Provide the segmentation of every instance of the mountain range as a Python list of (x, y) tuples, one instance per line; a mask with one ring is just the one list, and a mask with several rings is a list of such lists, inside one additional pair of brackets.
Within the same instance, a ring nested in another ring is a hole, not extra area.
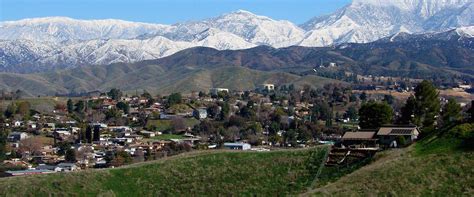
[(352, 3), (329, 15), (316, 17), (301, 25), (297, 25), (287, 21), (277, 20), (240, 10), (217, 17), (199, 21), (194, 21), (169, 25), (140, 23), (117, 20), (79, 20), (62, 17), (39, 18), (0, 22), (0, 71), (5, 72), (27, 73), (51, 71), (59, 69), (119, 63), (130, 63), (167, 57), (185, 49), (196, 47), (208, 47), (220, 50), (236, 50), (253, 48), (261, 45), (276, 48), (284, 48), (292, 46), (317, 47), (340, 47), (350, 43), (362, 43), (381, 42), (385, 39), (400, 39), (407, 34), (415, 34), (419, 37), (428, 37), (432, 35), (455, 34), (464, 38), (472, 38), (474, 34), (474, 0), (354, 0)]
[[(372, 75), (416, 78), (436, 80), (440, 79), (459, 80), (474, 82), (474, 37), (466, 37), (457, 30), (452, 30), (447, 32), (417, 35), (401, 33), (370, 43), (351, 43), (328, 47), (309, 47), (295, 46), (280, 48), (276, 48), (268, 46), (258, 46), (253, 48), (240, 50), (219, 50), (207, 47), (196, 47), (182, 50), (172, 55), (158, 59), (140, 61), (133, 63), (117, 63), (105, 65), (85, 65), (74, 68), (35, 73), (22, 74), (16, 73), (0, 73), (0, 90), (12, 91), (21, 90), (28, 96), (66, 94), (74, 95), (97, 91), (107, 91), (113, 88), (119, 88), (127, 92), (133, 92), (144, 89), (152, 93), (168, 94), (174, 92), (189, 93), (195, 91), (207, 91), (213, 87), (222, 87), (234, 90), (246, 90), (253, 89), (263, 83), (272, 83), (278, 86), (282, 85), (293, 84), (300, 87), (304, 85), (319, 87), (329, 83), (346, 83), (342, 81), (321, 77), (328, 73), (344, 74), (348, 72), (364, 75)], [(336, 67), (328, 67), (329, 62), (335, 63)], [(324, 63), (321, 69), (321, 59)]]

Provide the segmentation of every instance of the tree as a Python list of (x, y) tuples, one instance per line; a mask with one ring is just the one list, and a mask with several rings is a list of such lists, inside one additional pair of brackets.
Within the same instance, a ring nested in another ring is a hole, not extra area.
[(221, 108), (220, 119), (222, 120), (226, 120), (229, 115), (230, 111), (230, 104), (229, 106), (228, 102), (224, 102)]
[(169, 94), (168, 101), (168, 106), (172, 106), (176, 104), (180, 104), (182, 101), (182, 95), (179, 93), (174, 93), (170, 95)]
[(364, 129), (375, 129), (385, 124), (388, 124), (392, 123), (393, 115), (393, 109), (387, 104), (385, 103), (369, 102), (362, 105), (359, 111), (359, 126)]
[(105, 113), (105, 115), (107, 120), (116, 119), (120, 117), (121, 117), (121, 112), (115, 108), (114, 108), (107, 110)]
[(460, 105), (452, 98), (451, 97), (448, 101), (448, 102), (444, 107), (442, 113), (442, 118), (444, 127), (446, 127), (458, 122), (462, 119), (461, 110), (462, 109)]
[(93, 139), (93, 130), (91, 126), (87, 126), (85, 133), (85, 142), (88, 143), (92, 143)]
[(360, 100), (365, 101), (367, 100), (367, 93), (366, 92), (362, 92), (362, 94), (360, 96)]
[(68, 150), (67, 148), (65, 155), (65, 159), (67, 162), (71, 162), (72, 163), (76, 162), (76, 153), (75, 149), (69, 148)]
[(414, 115), (416, 106), (416, 100), (414, 96), (410, 96), (407, 100), (405, 104), (401, 109), (401, 116), (399, 120), (398, 120), (400, 124), (412, 124), (413, 122)]
[(200, 91), (198, 95), (200, 98), (206, 97), (206, 93), (205, 93), (201, 91)]
[(350, 106), (346, 112), (346, 117), (350, 119), (352, 121), (356, 120), (358, 118), (358, 114), (357, 109), (353, 106), (351, 106), (351, 108)]
[(8, 105), (6, 110), (4, 114), (5, 114), (5, 117), (10, 118), (14, 116), (15, 113), (16, 115), (17, 111), (17, 106), (13, 101), (12, 103)]
[(31, 107), (29, 102), (25, 101), (23, 102), (21, 102), (18, 104), (17, 113), (21, 115), (26, 118), (28, 118), (30, 113), (30, 109)]
[(186, 125), (184, 119), (181, 117), (174, 117), (173, 119), (172, 117), (171, 123), (173, 130), (173, 131), (177, 132), (182, 131), (186, 129)]
[(110, 165), (115, 167), (120, 166), (126, 164), (128, 164), (132, 162), (132, 157), (125, 151), (118, 151), (115, 153), (115, 157), (110, 161)]
[(395, 100), (394, 96), (390, 95), (384, 95), (384, 97), (383, 101), (384, 101), (391, 105), (393, 104)]
[(40, 151), (42, 147), (42, 143), (36, 138), (32, 137), (28, 138), (27, 138), (20, 141), (20, 151), (23, 153), (27, 153), (30, 155), (37, 155), (41, 154)]
[(75, 104), (75, 111), (79, 113), (80, 113), (84, 112), (85, 108), (85, 102), (81, 100), (79, 101)]
[(7, 151), (7, 145), (8, 131), (4, 126), (4, 118), (0, 116), (0, 161), (2, 161), (4, 160), (6, 155), (5, 155)]
[(117, 108), (121, 110), (126, 114), (129, 114), (130, 108), (129, 104), (126, 103), (121, 101), (122, 102), (118, 102), (116, 105)]
[(425, 128), (425, 131), (431, 130), (433, 128), (436, 118), (439, 113), (440, 109), (439, 93), (431, 82), (425, 80), (419, 84), (415, 89), (416, 108), (415, 109), (415, 122), (417, 125), (421, 125)]
[(325, 120), (332, 118), (332, 112), (331, 108), (327, 102), (317, 102), (314, 106), (312, 110), (313, 116), (318, 119)]
[(68, 113), (72, 113), (74, 110), (74, 105), (72, 100), (70, 99), (68, 99), (67, 102), (67, 107)]
[(114, 100), (119, 101), (122, 96), (122, 92), (118, 89), (114, 88), (112, 89), (106, 94)]

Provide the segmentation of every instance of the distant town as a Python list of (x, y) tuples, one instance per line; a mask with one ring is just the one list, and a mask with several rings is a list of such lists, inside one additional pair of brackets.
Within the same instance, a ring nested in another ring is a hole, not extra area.
[[(228, 149), (238, 151), (271, 151), (276, 149), (303, 148), (315, 146), (333, 146), (325, 165), (338, 165), (349, 164), (371, 156), (382, 149), (405, 147), (430, 132), (455, 122), (459, 123), (473, 116), (472, 94), (466, 93), (473, 88), (463, 84), (440, 93), (429, 81), (400, 82), (378, 78), (369, 79), (373, 83), (360, 86), (351, 86), (340, 84), (330, 84), (318, 89), (306, 85), (298, 88), (291, 84), (287, 85), (261, 84), (257, 89), (249, 91), (233, 91), (225, 87), (213, 88), (206, 92), (196, 92), (189, 94), (174, 93), (166, 96), (153, 95), (146, 91), (130, 94), (114, 88), (107, 92), (97, 92), (81, 97), (54, 97), (53, 110), (40, 112), (32, 104), (41, 98), (21, 99), (15, 92), (2, 94), (1, 139), (2, 177), (75, 171), (93, 168), (112, 168), (134, 163), (149, 161), (196, 150)], [(451, 92), (456, 92), (468, 97), (457, 96)]]

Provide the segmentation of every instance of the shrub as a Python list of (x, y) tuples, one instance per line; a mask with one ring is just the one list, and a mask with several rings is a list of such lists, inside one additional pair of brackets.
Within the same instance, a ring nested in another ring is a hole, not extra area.
[(474, 139), (474, 124), (465, 123), (465, 124), (458, 125), (450, 129), (448, 132), (452, 137), (460, 138), (465, 140), (468, 139)]

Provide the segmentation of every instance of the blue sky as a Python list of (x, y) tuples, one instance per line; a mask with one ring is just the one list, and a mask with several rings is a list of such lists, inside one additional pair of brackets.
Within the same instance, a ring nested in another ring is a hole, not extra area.
[(212, 17), (240, 9), (247, 10), (260, 15), (264, 15), (276, 19), (282, 19), (291, 21), (297, 24), (300, 24), (315, 16), (328, 14), (350, 3), (350, 0), (131, 0), (127, 1), (123, 0), (0, 0), (0, 21), (15, 20), (26, 18), (53, 16), (65, 16), (80, 19), (103, 19), (110, 18), (134, 21), (169, 24)]

